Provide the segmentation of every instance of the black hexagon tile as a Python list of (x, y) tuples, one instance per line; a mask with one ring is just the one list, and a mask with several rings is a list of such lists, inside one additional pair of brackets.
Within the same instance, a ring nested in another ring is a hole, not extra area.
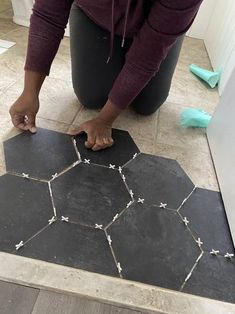
[(15, 245), (26, 241), (44, 227), (48, 224), (48, 220), (54, 215), (51, 200), (47, 183), (30, 180), (7, 174), (0, 177), (0, 251), (12, 252), (15, 248)]
[(117, 214), (123, 210), (131, 199), (126, 187), (124, 184), (118, 171), (90, 164), (81, 163), (51, 182), (53, 196), (58, 216), (68, 216), (70, 220), (79, 223), (92, 226), (96, 224), (106, 226)]
[(136, 197), (144, 198), (146, 202), (157, 205), (166, 204), (165, 207), (177, 210), (187, 196), (192, 192), (194, 185), (184, 171), (180, 166), (177, 161), (170, 159), (144, 154), (139, 154), (134, 160), (129, 163), (123, 168), (123, 172), (126, 177), (126, 181), (130, 189), (132, 189)]
[(212, 249), (219, 250), (221, 254), (225, 254), (227, 252), (234, 253), (234, 249), (232, 240), (229, 228), (221, 195), (219, 192), (217, 192), (199, 188), (197, 188), (182, 207), (179, 212), (184, 217), (186, 217), (189, 222), (189, 227), (196, 238), (200, 237), (201, 241), (203, 242), (202, 247), (204, 250), (211, 251)]
[(17, 252), (17, 254), (28, 257), (64, 265), (113, 276), (118, 276), (117, 268), (107, 241), (105, 235), (104, 231), (88, 228), (80, 225), (57, 221), (49, 226), (42, 232), (35, 237)]
[(181, 291), (185, 292), (222, 301), (228, 302), (235, 303), (235, 260), (227, 260), (226, 258), (219, 256), (212, 256), (208, 253), (204, 253), (198, 264), (194, 270), (191, 276)]
[(37, 134), (32, 134), (29, 132), (24, 132), (4, 142), (4, 147), (7, 171), (15, 173), (22, 173), (29, 174), (31, 177), (49, 180), (53, 174), (61, 172), (78, 159), (76, 152), (73, 145), (71, 136), (57, 132), (38, 128)]
[(160, 209), (156, 206), (148, 206), (144, 204), (137, 204), (125, 211), (118, 220), (113, 223), (106, 231), (110, 235), (112, 242), (112, 246), (115, 253), (116, 257), (122, 268), (122, 274), (124, 278), (131, 280), (138, 281), (167, 288), (179, 290), (186, 277), (191, 270), (201, 252), (199, 248), (188, 230), (181, 221), (177, 212), (165, 209)]
[(111, 147), (102, 151), (97, 152), (93, 152), (91, 149), (87, 149), (84, 145), (87, 137), (86, 134), (83, 134), (75, 137), (77, 145), (77, 147), (82, 159), (89, 159), (93, 163), (101, 165), (109, 166), (111, 164), (117, 167), (122, 166), (130, 160), (131, 160), (134, 155), (140, 152), (138, 148), (131, 137), (127, 131), (120, 130), (116, 129), (112, 129), (112, 134), (115, 144)]

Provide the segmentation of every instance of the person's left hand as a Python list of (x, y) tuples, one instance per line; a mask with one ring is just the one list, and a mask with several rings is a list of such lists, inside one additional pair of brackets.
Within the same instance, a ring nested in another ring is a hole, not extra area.
[(112, 124), (98, 117), (81, 124), (78, 128), (77, 128), (71, 131), (69, 135), (77, 135), (81, 134), (85, 132), (87, 135), (87, 140), (84, 145), (88, 148), (92, 149), (93, 151), (97, 151), (110, 147), (114, 144), (114, 142), (112, 138)]

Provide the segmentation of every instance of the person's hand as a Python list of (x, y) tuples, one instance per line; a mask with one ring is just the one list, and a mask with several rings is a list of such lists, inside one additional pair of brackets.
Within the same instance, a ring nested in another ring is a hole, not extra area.
[(69, 135), (77, 135), (81, 134), (85, 132), (87, 135), (87, 140), (84, 145), (88, 148), (93, 149), (91, 150), (96, 151), (110, 147), (114, 144), (114, 142), (112, 138), (112, 124), (98, 117), (96, 118), (88, 121), (82, 124), (78, 128), (71, 131)]
[(35, 121), (37, 113), (39, 109), (39, 100), (37, 96), (35, 96), (23, 92), (21, 95), (11, 107), (9, 111), (12, 121), (12, 122), (15, 127), (25, 131), (28, 130), (32, 133), (34, 133), (37, 131), (36, 128)]

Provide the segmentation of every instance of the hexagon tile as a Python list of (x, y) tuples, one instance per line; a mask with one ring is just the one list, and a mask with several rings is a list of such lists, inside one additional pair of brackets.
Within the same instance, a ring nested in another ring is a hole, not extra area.
[(85, 135), (72, 138), (68, 135), (39, 128), (38, 134), (23, 133), (9, 140), (4, 143), (7, 173), (0, 177), (0, 251), (6, 252), (104, 274), (154, 285), (229, 302), (235, 302), (235, 268), (234, 249), (220, 193), (197, 188), (175, 160), (140, 153), (138, 148), (127, 131), (113, 130), (115, 146), (100, 152), (94, 152), (84, 147)]

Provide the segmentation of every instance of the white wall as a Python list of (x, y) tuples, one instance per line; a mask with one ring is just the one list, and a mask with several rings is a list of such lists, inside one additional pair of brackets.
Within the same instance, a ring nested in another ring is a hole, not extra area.
[(222, 74), (219, 86), (219, 93), (221, 94), (235, 66), (235, 0), (204, 0), (197, 16), (192, 26), (186, 35), (196, 38), (203, 39), (214, 70), (221, 70)]

